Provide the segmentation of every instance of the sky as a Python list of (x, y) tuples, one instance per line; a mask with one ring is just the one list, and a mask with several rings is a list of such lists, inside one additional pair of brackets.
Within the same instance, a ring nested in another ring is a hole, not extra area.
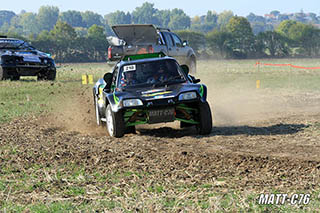
[[(153, 3), (155, 8), (160, 9), (172, 9), (176, 8), (183, 9), (186, 14), (192, 17), (199, 15), (205, 15), (209, 9), (218, 13), (219, 13), (225, 10), (230, 10), (239, 16), (247, 16), (251, 11), (257, 15), (264, 15), (274, 10), (278, 10), (282, 13), (290, 13), (299, 12), (302, 10), (305, 12), (312, 12), (320, 15), (320, 0), (268, 0), (264, 1), (254, 0), (191, 0), (188, 1), (184, 0), (148, 0), (148, 2)], [(19, 14), (22, 10), (26, 10), (28, 12), (37, 12), (40, 6), (47, 5), (60, 7), (59, 8), (61, 12), (69, 10), (85, 11), (88, 10), (104, 15), (117, 10), (128, 12), (132, 12), (137, 7), (141, 6), (147, 0), (120, 0), (116, 1), (106, 0), (0, 0), (0, 10), (9, 10)]]

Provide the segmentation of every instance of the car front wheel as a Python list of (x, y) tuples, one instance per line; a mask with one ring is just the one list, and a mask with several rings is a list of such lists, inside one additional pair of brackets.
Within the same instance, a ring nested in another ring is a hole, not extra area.
[(199, 134), (204, 135), (210, 134), (212, 129), (212, 117), (210, 107), (208, 103), (209, 102), (204, 102), (203, 104), (202, 101), (199, 105), (199, 124), (196, 126), (199, 133)]
[(189, 69), (191, 74), (195, 74), (196, 72), (196, 60), (193, 58), (192, 57), (189, 65)]
[(124, 121), (123, 114), (121, 111), (115, 112), (112, 111), (110, 104), (109, 104), (106, 109), (106, 118), (107, 130), (110, 136), (119, 138), (123, 136), (125, 132), (125, 126)]
[(98, 104), (98, 99), (96, 95), (94, 93), (94, 101), (95, 107), (96, 121), (98, 126), (102, 125), (101, 124), (101, 120)]
[(0, 66), (0, 80), (5, 80), (7, 78), (6, 74), (6, 70)]

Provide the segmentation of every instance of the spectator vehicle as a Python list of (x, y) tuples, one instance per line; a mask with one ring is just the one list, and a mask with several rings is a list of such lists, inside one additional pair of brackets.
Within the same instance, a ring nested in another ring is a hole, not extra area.
[(162, 52), (169, 56), (173, 57), (181, 64), (185, 64), (189, 66), (191, 74), (196, 72), (196, 56), (194, 51), (189, 45), (187, 41), (182, 41), (179, 36), (172, 32), (168, 29), (162, 28), (157, 28), (152, 25), (148, 24), (138, 25), (132, 24), (127, 25), (118, 25), (112, 26), (113, 31), (118, 38), (125, 42), (124, 44), (118, 45), (113, 45), (109, 46), (108, 51), (108, 62), (118, 61), (125, 55), (129, 55), (145, 53)]
[(19, 80), (21, 76), (37, 76), (38, 80), (55, 80), (56, 76), (56, 69), (54, 61), (49, 54), (40, 51), (30, 45), (25, 41), (13, 38), (7, 38), (4, 36), (0, 36), (0, 80), (10, 79), (13, 80)]
[(93, 95), (96, 114), (96, 120), (98, 125), (106, 123), (107, 130), (110, 136), (121, 137), (126, 133), (135, 132), (135, 126), (141, 124), (150, 124), (166, 122), (180, 121), (181, 127), (195, 126), (199, 134), (210, 134), (212, 127), (212, 122), (211, 111), (207, 99), (207, 87), (203, 84), (199, 84), (200, 80), (188, 74), (189, 70), (187, 65), (180, 66), (175, 59), (162, 53), (152, 53), (148, 54), (130, 55), (126, 56), (114, 66), (112, 73), (106, 73), (103, 78), (99, 79), (94, 86), (93, 91)]

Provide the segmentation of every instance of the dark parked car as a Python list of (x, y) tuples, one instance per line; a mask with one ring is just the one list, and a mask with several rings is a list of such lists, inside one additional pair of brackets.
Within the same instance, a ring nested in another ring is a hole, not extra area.
[(37, 76), (38, 80), (55, 80), (56, 76), (56, 69), (54, 61), (49, 54), (41, 52), (30, 45), (26, 42), (22, 40), (11, 38), (7, 38), (1, 35), (0, 40), (0, 80), (10, 79), (13, 80), (19, 80), (21, 76)]
[(117, 37), (126, 43), (123, 45), (113, 45), (109, 46), (108, 51), (108, 61), (119, 61), (123, 55), (130, 55), (142, 53), (162, 52), (169, 56), (173, 57), (181, 64), (186, 64), (190, 69), (191, 74), (196, 72), (196, 57), (195, 53), (191, 47), (189, 46), (187, 41), (182, 41), (179, 36), (172, 32), (168, 29), (162, 28), (157, 28), (150, 24), (138, 25), (131, 24), (127, 25), (118, 25), (112, 26), (112, 28)]
[(135, 126), (139, 124), (149, 124), (165, 122), (180, 121), (181, 127), (195, 126), (200, 134), (210, 134), (212, 127), (212, 122), (211, 111), (207, 99), (207, 87), (203, 84), (197, 84), (201, 81), (188, 74), (188, 66), (184, 65), (180, 66), (174, 58), (166, 56), (162, 53), (153, 53), (151, 54), (143, 54), (126, 56), (119, 62), (115, 66), (112, 73), (106, 73), (103, 79), (98, 80), (93, 89), (94, 105), (95, 103), (97, 125), (101, 125), (105, 121), (110, 136), (121, 137), (126, 133), (135, 132)]

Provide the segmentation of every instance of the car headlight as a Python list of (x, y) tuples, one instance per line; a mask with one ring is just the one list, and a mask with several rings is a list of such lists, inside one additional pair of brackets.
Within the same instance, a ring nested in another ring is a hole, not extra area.
[(123, 101), (123, 106), (126, 107), (140, 106), (143, 105), (142, 101), (139, 99), (128, 99)]
[(197, 97), (197, 96), (196, 92), (185, 92), (187, 93), (183, 93), (179, 95), (179, 100), (187, 100), (196, 99)]

